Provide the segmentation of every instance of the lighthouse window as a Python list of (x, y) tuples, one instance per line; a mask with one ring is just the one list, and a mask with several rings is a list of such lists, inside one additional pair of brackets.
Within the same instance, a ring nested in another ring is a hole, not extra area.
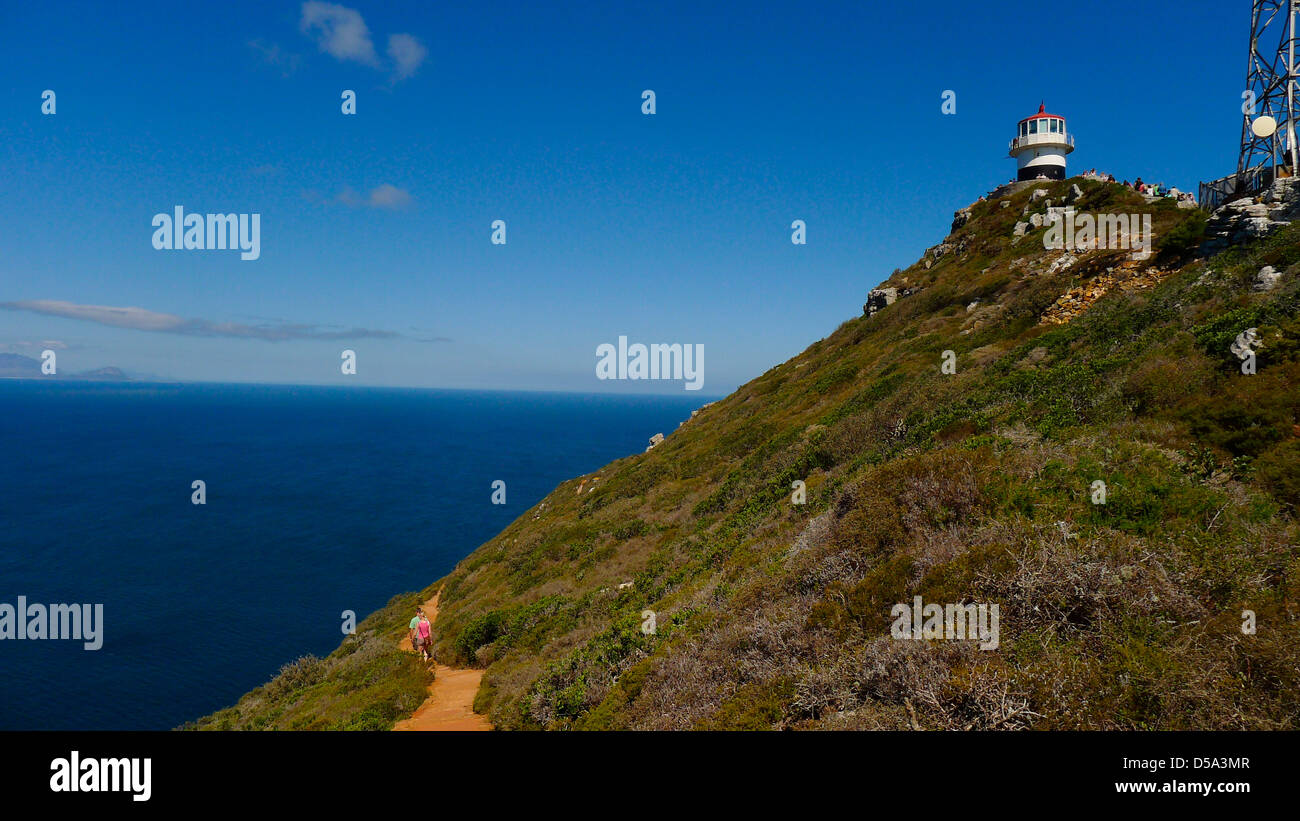
[(1058, 133), (1059, 129), (1058, 128), (1058, 121), (1053, 119), (1054, 120), (1050, 120), (1050, 131), (1053, 133)]
[(1027, 136), (1028, 132), (1028, 123), (1023, 121), (1020, 125), (1020, 136), (1022, 137)]
[(1034, 134), (1038, 133), (1037, 127), (1038, 123), (1037, 119), (1029, 122), (1029, 133)]

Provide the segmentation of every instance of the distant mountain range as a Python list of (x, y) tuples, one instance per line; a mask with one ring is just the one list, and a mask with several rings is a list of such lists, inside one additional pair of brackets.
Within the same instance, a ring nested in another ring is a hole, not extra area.
[(54, 378), (109, 381), (129, 381), (128, 377), (117, 367), (104, 367), (72, 374), (46, 375), (42, 373), (40, 360), (22, 355), (9, 353), (0, 353), (0, 378)]

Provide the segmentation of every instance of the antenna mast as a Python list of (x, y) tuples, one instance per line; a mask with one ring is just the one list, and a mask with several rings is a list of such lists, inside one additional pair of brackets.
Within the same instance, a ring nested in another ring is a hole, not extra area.
[(1296, 145), (1297, 105), (1300, 101), (1300, 75), (1297, 71), (1297, 18), (1300, 14), (1300, 0), (1252, 0), (1250, 46), (1246, 90), (1243, 101), (1243, 121), (1240, 153), (1236, 178), (1238, 195), (1260, 190), (1270, 185), (1277, 176), (1300, 176), (1300, 149)]

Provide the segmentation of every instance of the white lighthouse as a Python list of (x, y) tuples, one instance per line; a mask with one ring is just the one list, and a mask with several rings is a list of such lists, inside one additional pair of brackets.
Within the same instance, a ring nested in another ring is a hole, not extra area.
[(1066, 155), (1074, 150), (1074, 137), (1066, 132), (1066, 121), (1062, 116), (1047, 113), (1041, 103), (1038, 113), (1019, 122), (1017, 136), (1010, 142), (1009, 153), (1018, 163), (1018, 180), (1023, 181), (1044, 178), (1054, 180), (1066, 179)]

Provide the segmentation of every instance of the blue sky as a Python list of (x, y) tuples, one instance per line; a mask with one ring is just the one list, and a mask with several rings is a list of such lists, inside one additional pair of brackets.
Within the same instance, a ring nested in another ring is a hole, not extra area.
[[(946, 235), (953, 212), (1015, 173), (1005, 148), (1017, 122), (1045, 100), (1077, 136), (1072, 171), (1094, 167), (1187, 188), (1235, 169), (1250, 4), (1199, 0), (1011, 6), (982, 2), (708, 4), (349, 2), (338, 5), (294, 2), (5, 4), (0, 16), (0, 248), (0, 350), (37, 356), (46, 342), (58, 342), (62, 373), (116, 364), (131, 373), (186, 380), (572, 390), (680, 392), (681, 382), (601, 382), (594, 377), (597, 345), (629, 340), (704, 345), (706, 394), (722, 394), (797, 353), (859, 311), (869, 289)], [(236, 251), (155, 251), (151, 218), (178, 205), (190, 211), (261, 214), (261, 258), (243, 262)], [(186, 321), (180, 334), (106, 325), (82, 306), (134, 307)], [(343, 348), (357, 351), (357, 376), (339, 373)], [(358, 93), (356, 116), (340, 113), (342, 89)], [(807, 245), (789, 242), (794, 219), (807, 221)], [(943, 90), (957, 92), (956, 116), (940, 113)], [(489, 242), (495, 219), (507, 221), (507, 244)], [(57, 92), (55, 115), (40, 114), (44, 89)], [(657, 113), (641, 114), (643, 89), (656, 91)]]

